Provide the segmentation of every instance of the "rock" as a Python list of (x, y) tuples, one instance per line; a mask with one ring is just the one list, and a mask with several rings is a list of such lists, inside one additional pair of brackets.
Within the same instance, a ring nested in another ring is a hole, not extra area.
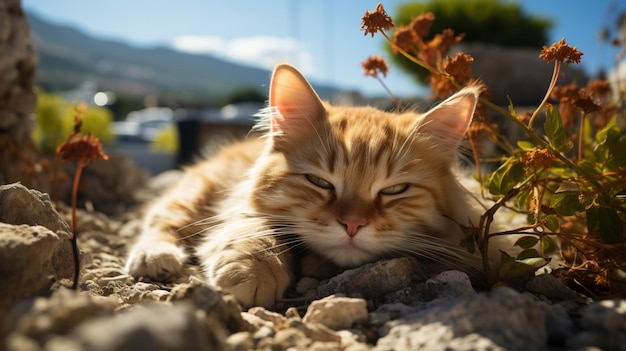
[(466, 273), (454, 270), (443, 272), (428, 280), (425, 283), (432, 295), (437, 297), (439, 299), (454, 299), (474, 295), (477, 293), (472, 286), (470, 279)]
[(247, 313), (255, 316), (261, 319), (274, 325), (286, 323), (287, 319), (286, 317), (280, 314), (275, 312), (269, 311), (262, 307), (253, 307), (249, 309)]
[(15, 350), (21, 350), (26, 348), (18, 348), (19, 345), (25, 345), (24, 340), (30, 340), (40, 346), (56, 336), (65, 334), (80, 324), (92, 318), (112, 315), (114, 310), (117, 306), (116, 299), (95, 297), (88, 294), (65, 289), (59, 289), (49, 298), (39, 297), (20, 301), (9, 308), (0, 318), (1, 330), (10, 335), (5, 341), (6, 345), (0, 344), (0, 349)]
[(244, 320), (241, 315), (242, 310), (240, 306), (232, 295), (227, 295), (197, 279), (191, 278), (189, 282), (185, 284), (181, 284), (172, 289), (171, 294), (167, 300), (168, 302), (189, 301), (198, 308), (202, 310), (214, 319), (222, 321), (225, 327), (231, 332), (248, 331), (252, 330), (251, 325)]
[(67, 223), (57, 211), (55, 210), (48, 194), (42, 193), (36, 190), (30, 190), (19, 183), (11, 183), (13, 184), (0, 185), (0, 222), (11, 224), (25, 224), (33, 226), (38, 225), (44, 226), (54, 232), (61, 232), (70, 233), (71, 229)]
[(541, 305), (529, 295), (518, 293), (508, 288), (499, 288), (490, 293), (483, 293), (454, 300), (436, 300), (431, 307), (389, 322), (379, 332), (383, 336), (376, 345), (375, 350), (406, 350), (417, 349), (440, 350), (456, 349), (473, 350), (538, 350), (545, 349), (547, 342), (545, 306)]
[(336, 295), (332, 295), (322, 299), (312, 302), (302, 320), (306, 323), (319, 323), (334, 330), (347, 329), (357, 323), (366, 321), (368, 316), (367, 303), (364, 299), (352, 298)]
[(369, 298), (376, 298), (410, 285), (416, 272), (420, 271), (415, 259), (406, 257), (380, 261), (357, 268), (346, 271), (332, 278), (328, 282), (318, 285), (317, 292), (319, 296), (327, 296), (331, 294), (338, 293), (350, 296)]
[(74, 273), (74, 261), (69, 236), (70, 229), (68, 225), (53, 207), (48, 195), (35, 190), (29, 190), (19, 183), (0, 185), (0, 281), (11, 289), (0, 289), (0, 307), (5, 306), (16, 298), (31, 296), (50, 287), (53, 282), (66, 278), (72, 278)]
[(582, 309), (581, 314), (581, 324), (583, 331), (575, 335), (566, 344), (572, 348), (595, 347), (605, 350), (626, 350), (626, 300), (618, 299), (595, 302), (590, 304)]
[(20, 180), (30, 185), (41, 184), (41, 174), (33, 166), (33, 160), (37, 158), (32, 147), (32, 133), (34, 126), (32, 115), (36, 104), (36, 78), (37, 56), (27, 17), (21, 7), (21, 1), (17, 0), (0, 1), (0, 57), (0, 137), (3, 145), (0, 149), (0, 184), (13, 182)]
[(541, 274), (533, 277), (530, 281), (526, 283), (525, 289), (530, 292), (536, 295), (545, 297), (553, 301), (575, 300), (580, 298), (579, 294), (563, 284), (559, 279), (549, 274)]
[(68, 335), (55, 338), (46, 344), (45, 351), (86, 350), (115, 351), (148, 350), (226, 350), (226, 334), (223, 326), (211, 319), (207, 319), (205, 314), (186, 304), (178, 304), (173, 306), (157, 305), (142, 306), (109, 318), (98, 318), (90, 320), (71, 331)]
[[(64, 268), (59, 272), (52, 264), (53, 256), (63, 241), (60, 237), (43, 226), (11, 225), (0, 223), (0, 279), (3, 287), (0, 291), (0, 308), (7, 306), (17, 299), (35, 295), (49, 288), (53, 282), (62, 278), (70, 278), (72, 274), (67, 275), (63, 274)], [(70, 269), (73, 265), (72, 261), (65, 262)], [(65, 268), (63, 264), (57, 262), (57, 267)]]

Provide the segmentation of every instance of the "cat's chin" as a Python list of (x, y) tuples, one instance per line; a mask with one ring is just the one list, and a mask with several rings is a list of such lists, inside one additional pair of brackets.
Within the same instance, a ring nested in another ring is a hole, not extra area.
[(348, 267), (361, 265), (365, 263), (373, 261), (376, 257), (370, 252), (362, 249), (352, 244), (348, 244), (322, 248), (320, 251), (322, 255), (328, 258), (336, 264), (343, 267)]

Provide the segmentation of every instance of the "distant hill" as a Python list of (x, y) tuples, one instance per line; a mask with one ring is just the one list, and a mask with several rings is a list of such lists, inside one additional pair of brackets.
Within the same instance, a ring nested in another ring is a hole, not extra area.
[[(129, 96), (143, 97), (149, 94), (187, 101), (221, 101), (237, 90), (247, 88), (256, 88), (261, 92), (266, 92), (270, 76), (270, 71), (237, 64), (206, 55), (196, 55), (183, 53), (164, 47), (146, 48), (137, 48), (122, 42), (93, 38), (72, 27), (50, 23), (34, 14), (28, 14), (39, 58), (38, 83), (52, 90), (61, 90), (74, 88), (86, 81), (91, 81), (97, 84), (98, 89), (109, 90)], [(322, 98), (328, 98), (337, 92), (336, 88), (315, 85)]]

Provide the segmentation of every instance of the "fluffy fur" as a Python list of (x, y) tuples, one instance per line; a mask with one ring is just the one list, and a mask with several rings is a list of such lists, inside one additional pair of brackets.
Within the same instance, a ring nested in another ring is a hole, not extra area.
[(263, 129), (265, 136), (229, 146), (213, 157), (187, 169), (177, 185), (153, 204), (146, 217), (140, 238), (130, 252), (126, 267), (132, 275), (167, 280), (179, 274), (186, 259), (184, 245), (193, 246), (210, 282), (234, 294), (244, 306), (271, 306), (279, 299), (298, 274), (323, 275), (341, 268), (356, 266), (390, 256), (411, 255), (429, 259), (476, 275), (480, 270), (480, 260), (459, 246), (462, 235), (459, 224), (477, 223), (482, 209), (459, 183), (455, 174), (457, 148), (472, 118), (479, 93), (478, 87), (465, 88), (425, 114), (412, 112), (388, 113), (370, 107), (336, 107), (321, 101), (304, 77), (293, 66), (281, 65), (275, 69), (271, 82), (269, 108), (264, 111), (258, 128)]

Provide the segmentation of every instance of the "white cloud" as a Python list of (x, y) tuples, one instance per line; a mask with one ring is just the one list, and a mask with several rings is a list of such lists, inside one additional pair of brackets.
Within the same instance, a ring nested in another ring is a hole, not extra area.
[(259, 36), (241, 37), (230, 40), (226, 40), (218, 36), (203, 36), (186, 35), (175, 38), (172, 46), (177, 50), (190, 53), (199, 54), (208, 54), (258, 67), (270, 69), (278, 63), (285, 62), (291, 63), (298, 66), (300, 70), (307, 74), (311, 74), (313, 69), (313, 56), (310, 52), (306, 51), (298, 41), (292, 38), (286, 37)]
[(216, 53), (223, 52), (227, 45), (226, 41), (222, 38), (217, 36), (203, 36), (183, 35), (174, 39), (173, 45), (176, 50), (191, 53)]

